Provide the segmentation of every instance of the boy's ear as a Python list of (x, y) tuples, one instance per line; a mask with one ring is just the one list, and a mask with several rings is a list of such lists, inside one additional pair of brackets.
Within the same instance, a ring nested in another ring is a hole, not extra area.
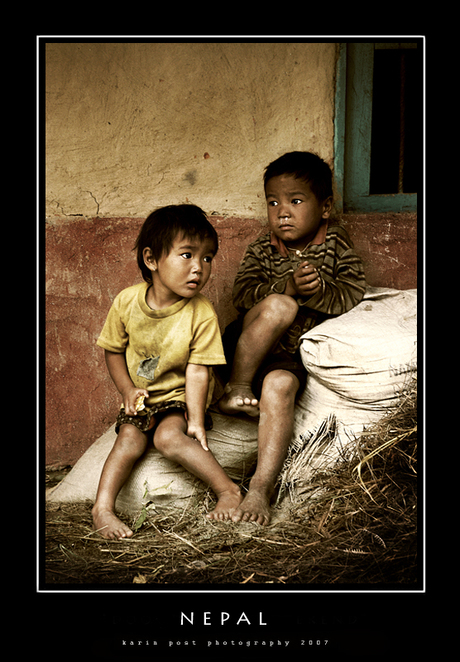
[(143, 256), (144, 262), (147, 267), (150, 271), (156, 271), (157, 267), (157, 261), (154, 259), (151, 248), (147, 247), (143, 249)]
[(330, 215), (332, 210), (333, 204), (333, 200), (332, 196), (328, 198), (323, 202), (323, 207), (322, 218), (327, 219)]

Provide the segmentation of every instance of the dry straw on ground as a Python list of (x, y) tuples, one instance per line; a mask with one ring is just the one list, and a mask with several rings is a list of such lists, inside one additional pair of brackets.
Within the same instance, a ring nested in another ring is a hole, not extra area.
[[(420, 584), (420, 558), (417, 531), (417, 410), (416, 380), (412, 381), (398, 408), (366, 431), (348, 448), (346, 457), (331, 469), (314, 473), (305, 480), (305, 461), (299, 448), (286, 465), (274, 519), (270, 527), (209, 521), (204, 516), (214, 503), (209, 490), (199, 502), (192, 501), (179, 516), (154, 511), (141, 513), (128, 525), (138, 527), (133, 539), (121, 541), (106, 541), (92, 530), (91, 504), (47, 504), (43, 562), (45, 586), (76, 585), (83, 589), (113, 585), (147, 584), (153, 589), (162, 586), (173, 588), (202, 584), (242, 585), (273, 584), (294, 588), (303, 586), (333, 588), (347, 586), (413, 588)], [(320, 442), (325, 452), (334, 435), (332, 419)]]

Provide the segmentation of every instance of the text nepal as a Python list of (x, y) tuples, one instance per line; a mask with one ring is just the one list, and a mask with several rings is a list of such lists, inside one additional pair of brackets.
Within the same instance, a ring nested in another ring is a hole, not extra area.
[(198, 624), (209, 625), (218, 624), (223, 625), (227, 624), (240, 625), (244, 624), (249, 625), (253, 624), (262, 625), (267, 625), (263, 616), (262, 612), (258, 612), (258, 618), (251, 616), (251, 620), (244, 612), (237, 616), (232, 616), (227, 612), (221, 612), (217, 615), (214, 615), (210, 612), (203, 612), (202, 616), (197, 616), (195, 620), (195, 612), (186, 613), (182, 612), (180, 614), (180, 625), (191, 625)]

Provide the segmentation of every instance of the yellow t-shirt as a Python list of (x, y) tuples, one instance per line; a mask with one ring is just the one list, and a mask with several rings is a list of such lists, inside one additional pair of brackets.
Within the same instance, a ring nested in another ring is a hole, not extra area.
[[(145, 282), (124, 289), (116, 297), (111, 307), (97, 344), (108, 351), (125, 354), (129, 374), (134, 384), (138, 387), (147, 389), (151, 394), (146, 400), (147, 406), (170, 400), (185, 401), (185, 371), (188, 363), (210, 366), (226, 363), (216, 314), (209, 300), (199, 293), (190, 299), (185, 298), (167, 308), (159, 310), (152, 310), (146, 302), (146, 295), (149, 285)], [(210, 368), (210, 381), (206, 407), (210, 406), (214, 385), (214, 377)]]

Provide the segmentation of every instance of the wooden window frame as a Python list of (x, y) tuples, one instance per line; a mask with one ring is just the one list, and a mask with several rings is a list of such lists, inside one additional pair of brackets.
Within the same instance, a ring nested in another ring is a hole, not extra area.
[[(373, 67), (375, 43), (342, 43), (339, 47), (339, 53), (336, 76), (334, 155), (334, 167), (340, 211), (352, 213), (407, 212), (417, 211), (417, 193), (369, 194), (371, 154), (372, 99), (373, 85)], [(417, 39), (413, 38), (410, 43), (416, 42), (421, 47)]]

